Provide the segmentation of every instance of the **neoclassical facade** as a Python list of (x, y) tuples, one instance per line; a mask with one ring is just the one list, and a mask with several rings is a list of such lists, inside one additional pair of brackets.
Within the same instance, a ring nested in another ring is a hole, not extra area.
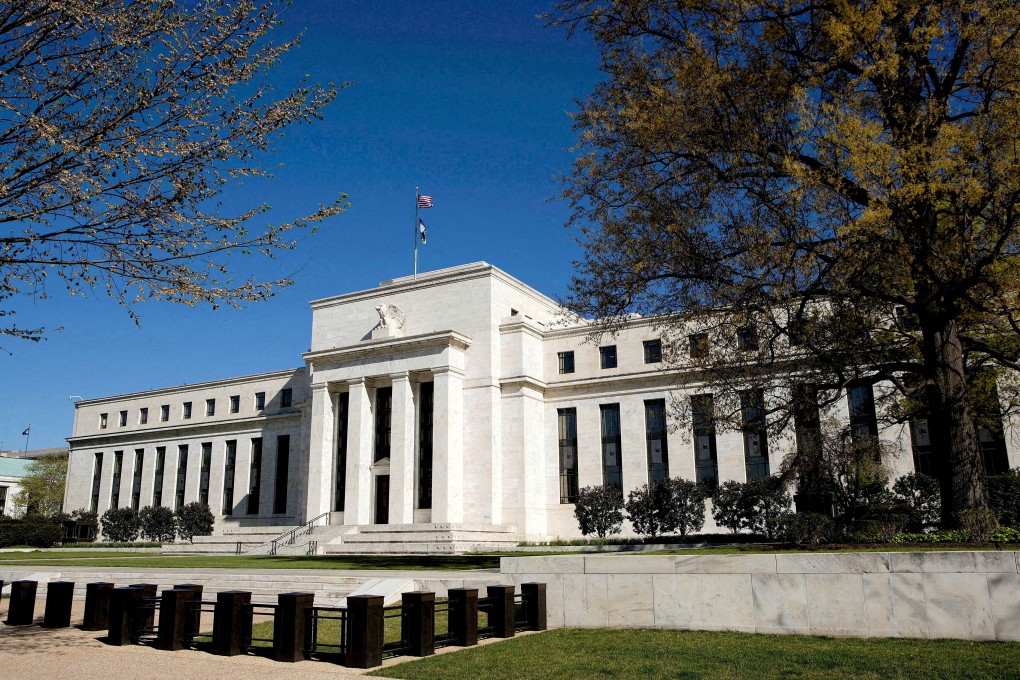
[[(571, 502), (579, 487), (613, 482), (626, 491), (667, 476), (710, 481), (743, 480), (768, 474), (796, 442), (795, 433), (770, 439), (750, 421), (742, 430), (728, 431), (712, 427), (712, 388), (682, 366), (666, 366), (654, 320), (635, 318), (602, 346), (590, 343), (584, 322), (571, 322), (555, 301), (485, 262), (381, 282), (377, 288), (313, 301), (311, 344), (302, 368), (83, 401), (77, 404), (64, 509), (157, 506), (176, 507), (199, 499), (217, 514), (217, 528), (297, 525), (329, 512), (332, 525), (472, 525), (508, 527), (523, 541), (579, 536)], [(852, 389), (838, 409), (853, 425), (872, 429), (904, 453), (888, 462), (896, 475), (924, 465), (926, 441), (923, 425), (879, 429), (870, 387)], [(1004, 433), (984, 435), (990, 466), (1020, 466), (1020, 453)], [(692, 422), (666, 422), (671, 398), (692, 399)], [(744, 411), (754, 413), (753, 395)]]

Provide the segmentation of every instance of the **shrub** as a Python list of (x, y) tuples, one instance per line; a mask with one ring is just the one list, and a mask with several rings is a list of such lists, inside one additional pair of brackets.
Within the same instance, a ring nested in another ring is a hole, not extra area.
[(960, 528), (970, 536), (974, 541), (989, 541), (991, 537), (999, 527), (995, 512), (987, 509), (974, 509), (961, 511), (959, 515)]
[(940, 490), (938, 480), (930, 476), (920, 473), (909, 473), (896, 479), (893, 485), (893, 490), (898, 500), (910, 508), (910, 518), (907, 524), (908, 531), (919, 532), (929, 527), (937, 525), (940, 521), (941, 501)]
[(779, 477), (768, 477), (750, 481), (743, 485), (740, 504), (745, 518), (745, 527), (754, 533), (762, 535), (771, 540), (779, 538), (782, 532), (782, 517), (790, 512), (792, 500), (784, 482)]
[(63, 536), (63, 529), (61, 525), (48, 519), (36, 516), (32, 518), (20, 519), (14, 519), (0, 518), (0, 548), (23, 545), (27, 546), (48, 548), (61, 541)]
[(583, 536), (594, 534), (601, 538), (620, 533), (623, 516), (621, 511), (623, 506), (623, 495), (621, 490), (613, 486), (589, 486), (580, 489), (576, 498), (574, 514)]
[(214, 525), (214, 516), (207, 504), (196, 501), (187, 504), (178, 509), (175, 514), (178, 535), (183, 539), (193, 542), (193, 537), (211, 535)]
[(664, 533), (679, 533), (681, 537), (701, 530), (704, 524), (707, 492), (704, 486), (693, 481), (676, 478), (667, 478), (655, 485), (654, 495), (661, 519), (661, 528)]
[(990, 506), (997, 515), (1001, 525), (1020, 529), (1020, 468), (1016, 468), (1004, 474), (988, 477), (986, 481), (989, 496)]
[(991, 541), (999, 543), (1020, 543), (1020, 530), (1009, 527), (1000, 527), (991, 537)]
[(629, 492), (625, 508), (629, 519), (636, 533), (653, 538), (663, 532), (660, 514), (658, 510), (654, 492), (655, 484), (646, 484), (641, 487)]
[(717, 524), (728, 529), (733, 533), (739, 532), (746, 525), (746, 519), (741, 502), (744, 484), (733, 480), (729, 480), (719, 485), (713, 497), (713, 506), (712, 515)]
[(129, 506), (122, 508), (111, 508), (102, 515), (101, 524), (104, 541), (121, 542), (132, 542), (138, 537), (140, 526), (138, 512)]
[(825, 514), (806, 512), (802, 513), (785, 513), (777, 519), (776, 524), (782, 539), (789, 543), (817, 545), (830, 539), (834, 532), (834, 521)]
[(139, 513), (141, 532), (146, 539), (156, 542), (173, 542), (177, 532), (177, 523), (173, 512), (168, 508), (160, 506), (145, 506)]

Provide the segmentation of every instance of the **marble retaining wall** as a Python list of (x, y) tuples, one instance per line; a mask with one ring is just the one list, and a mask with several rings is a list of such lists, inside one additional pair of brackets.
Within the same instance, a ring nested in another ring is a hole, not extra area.
[(547, 582), (549, 627), (648, 627), (845, 636), (871, 636), (1020, 641), (1020, 553), (1009, 551), (959, 552), (835, 553), (692, 556), (584, 555), (501, 558), (503, 578), (516, 584), (532, 581)]

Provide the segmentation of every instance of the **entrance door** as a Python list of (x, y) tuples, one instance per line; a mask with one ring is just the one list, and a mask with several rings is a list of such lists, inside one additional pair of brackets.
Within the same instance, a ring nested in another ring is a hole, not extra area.
[(375, 480), (375, 524), (388, 524), (389, 492), (390, 483), (389, 475), (376, 475)]

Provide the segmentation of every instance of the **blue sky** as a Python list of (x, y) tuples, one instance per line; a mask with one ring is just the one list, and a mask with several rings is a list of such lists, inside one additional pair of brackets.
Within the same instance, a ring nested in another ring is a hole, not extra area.
[(227, 206), (268, 202), (274, 209), (265, 219), (276, 222), (308, 212), (342, 192), (350, 194), (351, 211), (322, 225), (319, 231), (275, 262), (238, 258), (235, 269), (266, 277), (293, 276), (295, 283), (270, 301), (240, 310), (196, 308), (153, 302), (139, 304), (140, 328), (105, 293), (83, 300), (55, 293), (48, 300), (19, 300), (18, 325), (62, 326), (40, 344), (6, 340), (0, 362), (4, 406), (0, 411), (0, 449), (23, 449), (22, 431), (31, 424), (30, 448), (60, 446), (71, 432), (74, 411), (69, 396), (90, 398), (300, 366), (311, 335), (309, 300), (376, 286), (381, 280), (412, 273), (415, 185), (434, 198), (434, 209), (423, 211), (430, 242), (419, 251), (421, 272), (484, 259), (551, 295), (564, 293), (578, 249), (564, 225), (569, 213), (556, 178), (570, 170), (576, 137), (569, 114), (598, 81), (597, 54), (584, 35), (567, 40), (562, 30), (546, 29), (536, 15), (550, 10), (550, 2), (300, 0), (287, 10), (279, 37), (305, 31), (301, 48), (289, 54), (273, 75), (281, 87), (304, 74), (319, 82), (354, 81), (325, 112), (325, 120), (289, 131), (265, 162), (276, 177), (233, 185), (224, 197)]

